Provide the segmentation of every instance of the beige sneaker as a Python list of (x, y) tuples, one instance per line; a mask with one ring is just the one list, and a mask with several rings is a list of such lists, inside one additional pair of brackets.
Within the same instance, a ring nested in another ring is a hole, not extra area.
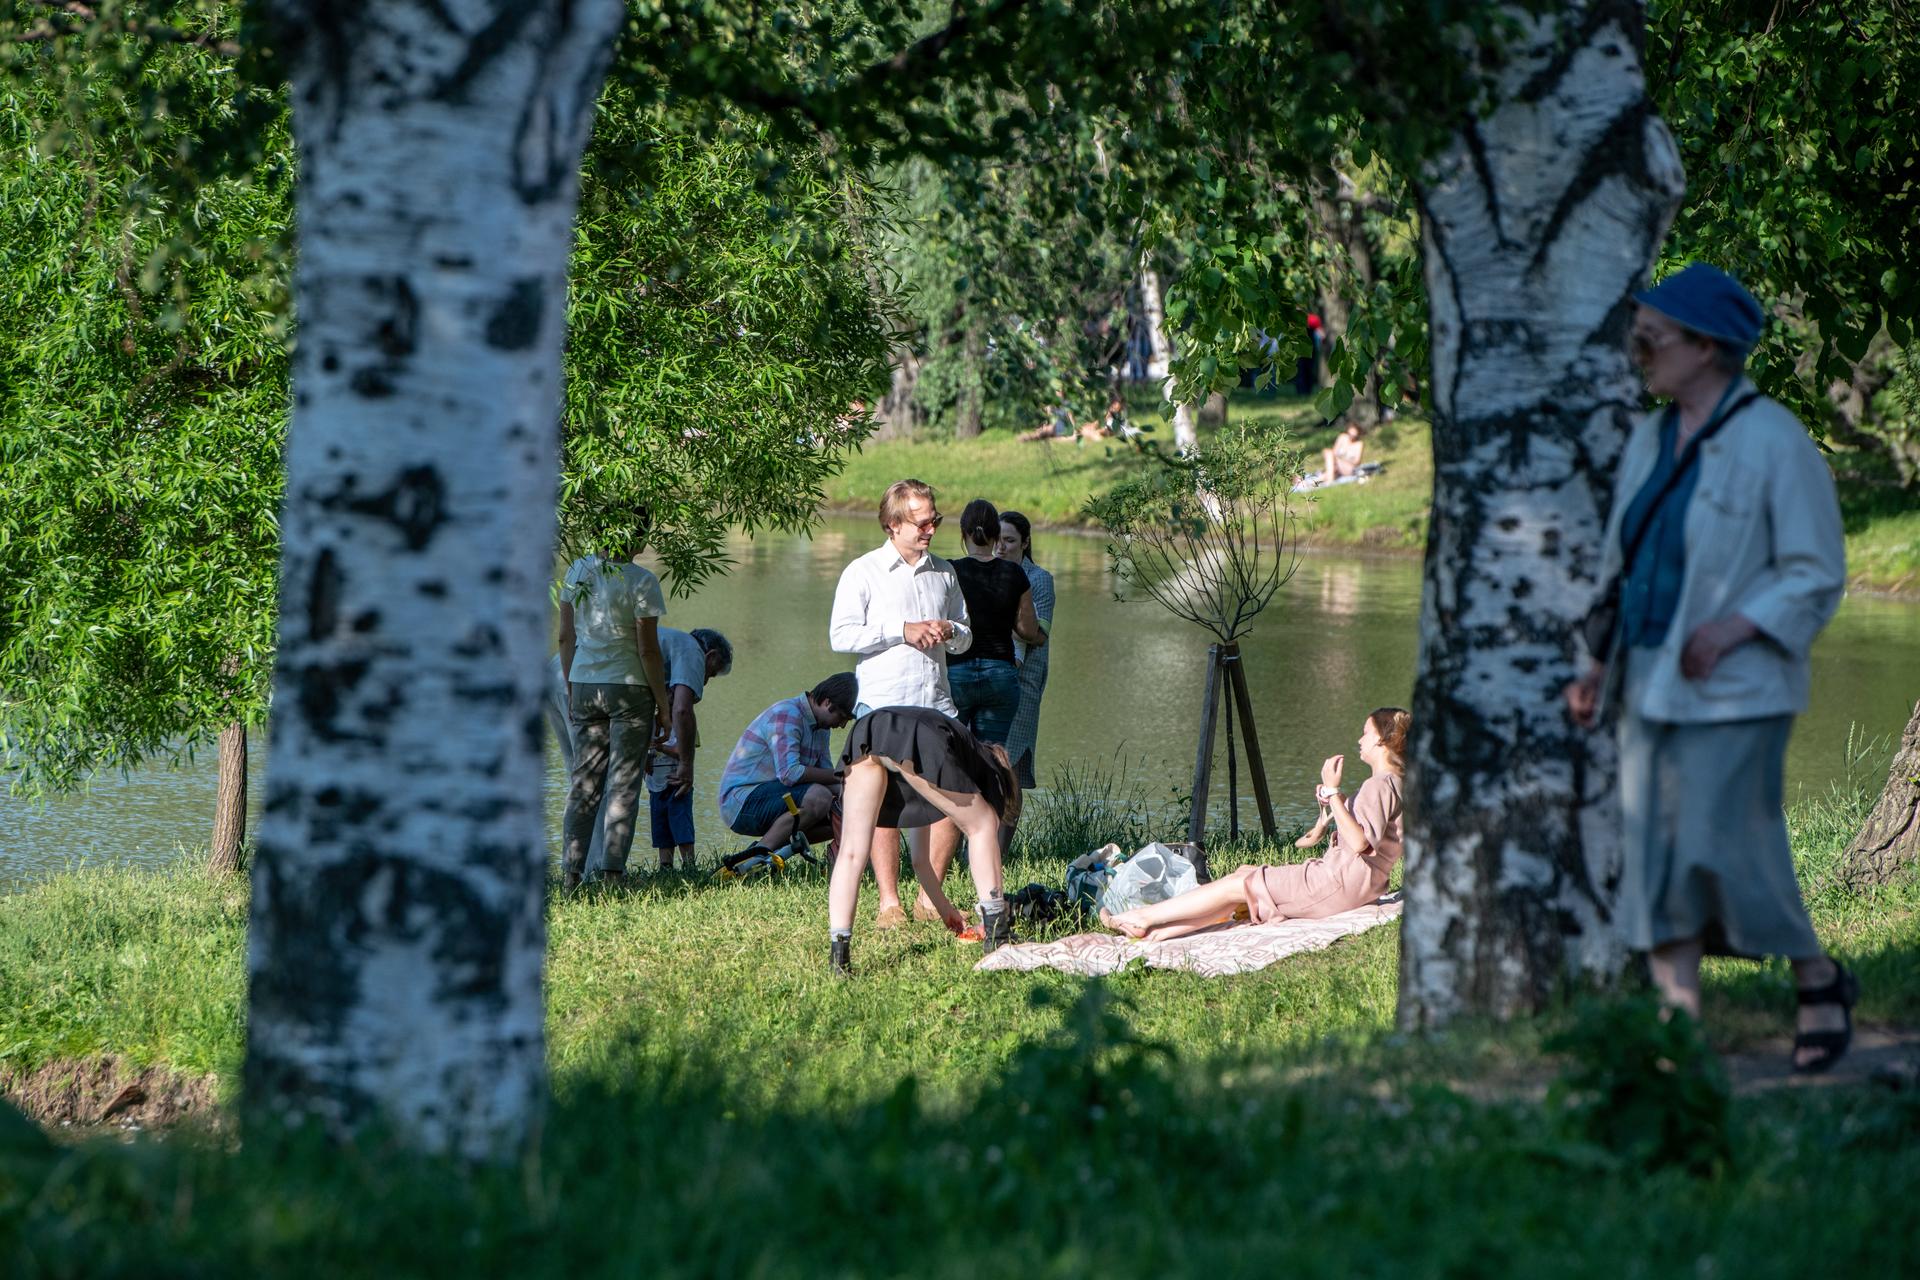
[(927, 898), (922, 897), (915, 901), (912, 914), (915, 921), (926, 923), (941, 922), (942, 917)]
[(886, 930), (898, 929), (907, 923), (907, 915), (899, 906), (894, 905), (883, 908), (876, 914), (874, 923), (877, 929)]

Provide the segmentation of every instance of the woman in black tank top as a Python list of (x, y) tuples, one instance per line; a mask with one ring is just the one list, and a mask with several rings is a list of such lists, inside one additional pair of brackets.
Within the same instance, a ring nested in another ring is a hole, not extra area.
[(993, 505), (984, 499), (975, 499), (964, 508), (960, 523), (966, 554), (952, 562), (967, 606), (974, 641), (966, 652), (948, 656), (949, 683), (959, 720), (983, 742), (1006, 743), (1021, 701), (1013, 640), (1016, 636), (1030, 647), (1042, 646), (1046, 638), (1033, 607), (1029, 580), (1020, 566), (994, 556), (994, 548), (1000, 534), (1000, 515)]

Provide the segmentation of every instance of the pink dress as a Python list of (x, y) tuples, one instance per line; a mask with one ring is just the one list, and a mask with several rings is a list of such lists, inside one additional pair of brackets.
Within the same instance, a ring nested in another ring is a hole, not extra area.
[(1368, 779), (1353, 797), (1349, 810), (1372, 846), (1362, 855), (1343, 849), (1337, 826), (1327, 855), (1303, 863), (1255, 868), (1246, 881), (1251, 918), (1257, 924), (1291, 918), (1317, 919), (1351, 910), (1372, 902), (1385, 891), (1391, 872), (1402, 856), (1401, 778), (1384, 772)]

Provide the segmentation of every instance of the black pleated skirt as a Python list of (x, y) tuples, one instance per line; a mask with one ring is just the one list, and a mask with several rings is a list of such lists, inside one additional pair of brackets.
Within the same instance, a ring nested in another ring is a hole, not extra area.
[[(1006, 775), (981, 742), (959, 722), (935, 710), (913, 707), (878, 708), (853, 723), (848, 732), (841, 763), (850, 765), (872, 755), (911, 765), (915, 772), (944, 792), (982, 795), (997, 813), (1005, 814), (1009, 800)], [(889, 770), (887, 787), (877, 822), (882, 827), (914, 828), (932, 825), (944, 816), (895, 773)]]

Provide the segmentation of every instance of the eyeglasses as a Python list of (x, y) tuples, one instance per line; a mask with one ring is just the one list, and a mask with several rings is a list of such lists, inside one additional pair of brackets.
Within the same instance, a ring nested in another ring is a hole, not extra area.
[(1669, 334), (1661, 336), (1657, 342), (1654, 335), (1636, 331), (1629, 336), (1629, 350), (1634, 359), (1643, 364), (1649, 362), (1662, 350), (1671, 345), (1678, 335)]
[(903, 522), (913, 525), (919, 532), (929, 534), (938, 529), (944, 523), (944, 515), (937, 514), (929, 520), (917, 522), (911, 521)]

